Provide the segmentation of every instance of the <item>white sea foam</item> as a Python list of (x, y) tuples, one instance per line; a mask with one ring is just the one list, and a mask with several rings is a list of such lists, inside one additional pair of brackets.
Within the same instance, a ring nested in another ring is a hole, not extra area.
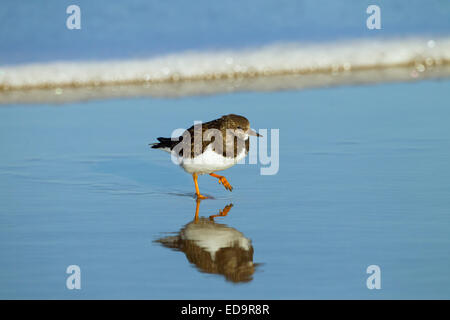
[[(294, 87), (308, 87), (309, 83), (316, 85), (327, 85), (331, 82), (354, 83), (373, 80), (374, 73), (384, 70), (380, 80), (413, 80), (428, 72), (427, 77), (447, 77), (450, 60), (450, 37), (423, 38), (360, 40), (318, 44), (275, 44), (259, 48), (202, 52), (184, 52), (147, 59), (106, 61), (38, 63), (0, 67), (0, 102), (7, 103), (24, 97), (25, 92), (39, 94), (43, 88), (55, 96), (70, 93), (63, 98), (71, 100), (70, 89), (89, 88), (89, 93), (79, 89), (75, 94), (85, 98), (108, 95), (154, 95), (165, 96), (199, 94), (239, 90), (275, 90)], [(386, 69), (398, 70), (394, 72), (385, 72)], [(92, 91), (92, 87), (104, 89)], [(408, 68), (400, 73), (399, 68)]]

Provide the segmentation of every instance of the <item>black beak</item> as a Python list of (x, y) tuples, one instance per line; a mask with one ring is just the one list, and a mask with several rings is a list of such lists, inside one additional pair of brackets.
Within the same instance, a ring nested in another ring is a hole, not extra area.
[(249, 129), (248, 132), (249, 135), (252, 136), (262, 137), (262, 135), (261, 135), (255, 131), (251, 129)]

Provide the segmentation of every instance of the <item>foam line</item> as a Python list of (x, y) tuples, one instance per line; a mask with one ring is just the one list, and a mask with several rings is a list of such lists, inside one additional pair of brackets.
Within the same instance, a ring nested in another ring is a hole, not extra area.
[[(92, 95), (113, 88), (126, 94), (124, 89), (138, 91), (141, 96), (148, 92), (154, 92), (147, 95), (173, 96), (174, 86), (184, 89), (184, 93), (174, 95), (204, 94), (228, 91), (242, 90), (242, 83), (247, 90), (274, 90), (299, 87), (288, 82), (294, 79), (301, 82), (301, 87), (320, 86), (320, 77), (324, 86), (332, 82), (337, 85), (341, 80), (345, 83), (372, 82), (367, 76), (376, 74), (379, 81), (402, 80), (413, 80), (422, 78), (448, 77), (448, 66), (450, 62), (450, 37), (435, 38), (380, 39), (374, 40), (365, 39), (321, 44), (275, 44), (259, 48), (202, 52), (185, 52), (146, 59), (128, 60), (74, 62), (69, 61), (6, 66), (0, 67), (0, 103), (7, 103), (15, 100), (10, 97), (17, 97), (17, 92), (33, 92), (49, 90), (55, 95), (78, 91), (82, 93), (82, 98), (86, 98), (86, 89)], [(385, 72), (386, 69), (398, 70), (393, 73)], [(385, 75), (386, 79), (380, 79), (380, 72)], [(399, 75), (401, 68), (404, 75)]]

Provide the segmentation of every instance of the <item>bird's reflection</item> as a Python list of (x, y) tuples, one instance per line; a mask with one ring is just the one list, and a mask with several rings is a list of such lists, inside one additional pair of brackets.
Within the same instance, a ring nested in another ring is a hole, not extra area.
[(197, 200), (194, 220), (185, 225), (176, 235), (155, 240), (164, 246), (174, 250), (183, 252), (186, 256), (189, 262), (195, 265), (199, 271), (214, 274), (219, 274), (225, 276), (226, 280), (236, 283), (241, 282), (248, 282), (252, 280), (257, 264), (253, 263), (253, 247), (250, 239), (246, 238), (241, 232), (224, 224), (214, 222), (214, 218), (226, 216), (233, 206), (232, 203), (226, 206), (216, 214), (212, 215), (207, 218), (203, 217), (199, 217), (199, 209), (201, 200)]

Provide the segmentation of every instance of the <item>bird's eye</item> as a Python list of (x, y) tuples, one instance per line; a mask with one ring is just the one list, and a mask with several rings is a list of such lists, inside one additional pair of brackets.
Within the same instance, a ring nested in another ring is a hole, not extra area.
[(238, 129), (242, 129), (239, 125), (237, 128)]

